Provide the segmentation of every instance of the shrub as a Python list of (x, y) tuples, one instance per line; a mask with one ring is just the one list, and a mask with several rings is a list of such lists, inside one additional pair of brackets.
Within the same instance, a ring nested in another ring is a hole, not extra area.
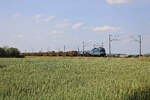
[(139, 57), (139, 55), (128, 55), (128, 58), (135, 58)]
[(107, 57), (114, 57), (119, 58), (120, 56), (120, 54), (113, 54), (109, 55), (108, 53)]
[(150, 54), (144, 54), (143, 57), (150, 57)]
[(20, 56), (20, 51), (16, 48), (12, 48), (2, 47), (4, 48), (0, 48), (0, 57), (22, 57), (24, 56)]
[(20, 51), (16, 48), (8, 48), (6, 52), (7, 52), (7, 56), (10, 57), (18, 57), (20, 53)]
[(5, 57), (7, 55), (5, 49), (4, 48), (0, 48), (0, 57)]

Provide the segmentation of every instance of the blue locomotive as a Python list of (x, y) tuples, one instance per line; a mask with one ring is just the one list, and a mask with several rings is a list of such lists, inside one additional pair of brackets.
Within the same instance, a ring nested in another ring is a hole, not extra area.
[(91, 51), (91, 55), (94, 56), (99, 56), (103, 57), (106, 56), (105, 48), (101, 47), (97, 48), (93, 48)]

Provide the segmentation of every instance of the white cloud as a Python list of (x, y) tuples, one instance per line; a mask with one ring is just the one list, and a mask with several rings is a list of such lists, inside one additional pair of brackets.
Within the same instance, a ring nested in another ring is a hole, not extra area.
[(64, 23), (66, 24), (56, 24), (56, 27), (59, 28), (64, 28), (70, 26), (70, 24), (68, 23)]
[(121, 4), (130, 2), (132, 0), (107, 0), (105, 1), (109, 4)]
[(116, 27), (108, 26), (105, 26), (101, 27), (97, 27), (93, 28), (93, 31), (96, 31), (94, 32), (99, 31), (117, 31), (121, 29), (120, 27)]
[(76, 25), (75, 23), (72, 27), (72, 29), (76, 29), (82, 26), (84, 24), (82, 23), (77, 23)]
[(61, 31), (57, 31), (55, 30), (48, 33), (49, 36), (59, 35), (63, 35), (65, 33)]
[(12, 16), (16, 17), (20, 17), (22, 15), (19, 13), (17, 13)]
[(53, 19), (57, 17), (55, 16), (49, 16), (46, 18), (41, 18), (41, 15), (39, 14), (35, 16), (36, 22), (38, 24), (42, 22), (49, 22), (53, 20)]
[(18, 38), (23, 38), (24, 36), (25, 35), (19, 34), (15, 36)]
[(23, 38), (25, 36), (23, 34), (15, 33), (17, 34), (13, 33), (15, 34), (10, 34), (10, 38), (14, 39), (19, 38)]
[(38, 36), (34, 36), (33, 39), (37, 40), (41, 40), (42, 39), (41, 36), (37, 35)]
[(35, 16), (36, 19), (40, 19), (41, 17), (41, 15), (39, 14)]
[(66, 18), (65, 17), (64, 22), (66, 22), (70, 21), (70, 19)]
[(4, 41), (0, 41), (1, 48), (2, 47), (9, 47), (10, 46), (15, 47), (15, 42), (14, 41), (6, 40), (8, 41), (2, 40)]
[(94, 27), (86, 26), (82, 28), (85, 30), (92, 30), (93, 28)]
[(55, 16), (50, 16), (47, 18), (43, 19), (43, 21), (48, 22), (57, 17)]

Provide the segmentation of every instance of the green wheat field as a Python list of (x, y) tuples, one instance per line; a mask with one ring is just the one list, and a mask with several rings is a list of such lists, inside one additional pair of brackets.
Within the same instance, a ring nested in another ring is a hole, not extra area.
[(150, 100), (150, 60), (143, 60), (143, 61), (135, 59), (116, 59), (100, 58), (72, 57), (28, 57), (26, 58), (0, 58), (0, 100)]

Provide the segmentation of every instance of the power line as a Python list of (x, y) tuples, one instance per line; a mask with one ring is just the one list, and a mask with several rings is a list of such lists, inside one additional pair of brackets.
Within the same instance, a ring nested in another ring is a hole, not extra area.
[(116, 38), (112, 38), (112, 35), (109, 34), (109, 53), (110, 57), (112, 54), (111, 49), (112, 45), (111, 42), (114, 41), (118, 41), (120, 40)]
[(139, 56), (143, 55), (142, 54), (142, 37), (143, 36), (139, 35)]
[(112, 39), (111, 41), (111, 35), (109, 33), (109, 55), (111, 55), (111, 43)]
[(142, 54), (142, 36), (140, 35), (139, 34), (138, 39), (135, 39), (133, 40), (139, 43), (139, 58)]
[(65, 53), (66, 49), (66, 46), (64, 44), (64, 56), (66, 56), (66, 51)]
[(65, 44), (64, 47), (64, 53), (66, 49), (66, 48)]
[(102, 41), (101, 47), (104, 47), (104, 43)]
[(83, 40), (83, 56), (84, 56), (85, 44)]

